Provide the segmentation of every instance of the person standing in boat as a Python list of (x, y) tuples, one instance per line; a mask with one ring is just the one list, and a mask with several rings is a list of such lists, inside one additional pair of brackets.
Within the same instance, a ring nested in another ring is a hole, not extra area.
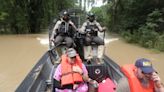
[(51, 34), (50, 41), (54, 42), (55, 46), (56, 45), (62, 44), (60, 43), (64, 41), (65, 42), (67, 47), (69, 48), (73, 46), (73, 41), (72, 37), (73, 37), (74, 30), (77, 31), (77, 28), (74, 24), (70, 19), (70, 16), (68, 12), (66, 11), (64, 11), (64, 12), (61, 19), (57, 21), (53, 29), (52, 36)]
[[(56, 91), (54, 92), (88, 92), (88, 87), (86, 82), (90, 82), (93, 80), (88, 77), (88, 72), (85, 66), (82, 62), (82, 60), (81, 60), (79, 55), (76, 53), (75, 49), (71, 48), (69, 48), (66, 53), (67, 54), (62, 55), (61, 58), (61, 64), (58, 65), (54, 74), (53, 78), (59, 83), (58, 86), (55, 84), (56, 87), (55, 88)], [(95, 81), (94, 82), (95, 84)]]
[(154, 69), (150, 60), (143, 58), (136, 60), (135, 65), (136, 66), (135, 73), (136, 77), (138, 78), (142, 85), (143, 86), (149, 89), (146, 90), (148, 91), (143, 91), (146, 92), (164, 92), (164, 87), (163, 83), (162, 83), (160, 78), (158, 74)]
[(102, 57), (104, 50), (104, 43), (103, 38), (102, 40), (99, 36), (98, 38), (98, 31), (101, 32), (105, 31), (106, 28), (105, 27), (101, 27), (101, 25), (97, 22), (95, 18), (95, 14), (91, 13), (89, 13), (87, 19), (87, 21), (83, 23), (83, 24), (80, 30), (81, 33), (85, 33), (86, 34), (85, 41), (86, 42), (85, 45), (87, 45), (83, 48), (86, 49), (85, 51), (91, 52), (87, 50), (91, 48), (91, 43), (93, 42), (98, 46), (97, 53), (96, 53), (98, 56), (98, 58), (102, 58)]

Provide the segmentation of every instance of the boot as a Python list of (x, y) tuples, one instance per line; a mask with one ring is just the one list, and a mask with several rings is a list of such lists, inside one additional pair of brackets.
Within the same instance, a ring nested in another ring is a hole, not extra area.
[(104, 53), (104, 45), (100, 45), (99, 47), (98, 45), (98, 58), (102, 58)]

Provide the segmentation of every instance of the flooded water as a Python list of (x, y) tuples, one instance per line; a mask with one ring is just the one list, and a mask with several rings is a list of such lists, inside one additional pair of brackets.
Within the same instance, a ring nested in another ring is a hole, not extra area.
[[(48, 37), (45, 33), (45, 35), (40, 34), (42, 35), (14, 35), (0, 36), (0, 84), (0, 92), (13, 92), (25, 77), (27, 74), (37, 62), (40, 58), (46, 51), (48, 48)], [(163, 69), (164, 61), (164, 53), (155, 53), (147, 49), (142, 48), (138, 46), (128, 44), (118, 38), (114, 36), (110, 36), (111, 38), (105, 40), (106, 44), (106, 54), (120, 65), (126, 64), (129, 63), (134, 63), (134, 62), (137, 58), (144, 57), (148, 58), (154, 61), (153, 63), (156, 69), (159, 73), (163, 81), (164, 79), (164, 72), (162, 71), (164, 68)]]
[[(153, 63), (152, 61), (154, 67), (160, 76), (160, 77), (164, 83), (164, 70), (163, 72), (164, 66), (163, 67), (164, 63), (164, 53), (158, 53), (153, 51), (149, 49), (146, 49), (142, 47), (135, 45), (129, 44), (124, 41), (119, 39), (120, 38), (116, 38), (112, 36), (112, 37), (111, 42), (107, 43), (106, 42), (106, 47), (105, 52), (107, 56), (108, 56), (118, 64), (121, 66), (121, 65), (128, 64), (134, 64), (136, 59), (143, 58), (147, 58), (153, 61)], [(112, 40), (113, 38), (114, 40), (113, 42)], [(110, 39), (108, 39), (109, 40), (110, 42)]]
[(1, 34), (0, 39), (0, 92), (14, 92), (16, 88), (21, 82), (27, 74), (48, 48), (48, 46), (40, 43), (43, 42), (39, 40), (47, 37), (45, 36), (47, 35), (26, 35), (2, 36)]

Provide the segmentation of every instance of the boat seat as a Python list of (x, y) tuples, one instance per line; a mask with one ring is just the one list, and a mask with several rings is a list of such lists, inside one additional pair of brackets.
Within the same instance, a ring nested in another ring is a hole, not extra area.
[[(62, 41), (59, 46), (66, 47), (66, 42), (64, 41)], [(76, 45), (74, 41), (73, 42), (72, 46), (75, 47), (76, 47)]]
[(106, 67), (105, 63), (97, 64), (93, 62), (90, 64), (86, 64), (86, 69), (87, 67), (89, 77), (92, 79), (98, 81), (96, 82), (101, 82), (108, 77), (110, 76), (108, 76), (107, 65)]

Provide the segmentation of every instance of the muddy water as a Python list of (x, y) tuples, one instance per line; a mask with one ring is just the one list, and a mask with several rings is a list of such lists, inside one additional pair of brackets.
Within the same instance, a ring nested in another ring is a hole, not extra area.
[[(0, 36), (0, 92), (13, 92), (16, 88), (21, 82), (27, 74), (37, 62), (41, 56), (45, 53), (48, 48), (48, 39), (47, 35), (16, 35), (14, 36)], [(152, 52), (149, 50), (142, 48), (138, 46), (128, 44), (118, 38), (117, 38), (114, 36), (110, 36), (111, 38), (105, 40), (106, 44), (106, 54), (120, 65), (122, 65), (128, 63), (134, 63), (134, 62), (137, 58), (144, 57), (152, 59), (154, 61), (153, 63), (156, 69), (159, 73), (163, 81), (164, 79), (164, 72), (162, 71), (164, 68), (163, 69), (164, 61), (164, 53), (156, 53)]]
[(46, 38), (46, 36), (44, 35), (17, 35), (13, 36), (0, 36), (0, 92), (14, 92), (14, 91), (16, 88), (21, 82), (27, 74), (32, 68), (35, 64), (48, 48), (47, 45), (43, 45), (44, 41), (43, 40), (41, 45), (41, 42), (39, 40), (42, 38)]
[[(154, 67), (159, 74), (161, 79), (162, 79), (163, 83), (164, 81), (164, 53), (158, 53), (153, 51), (149, 49), (146, 49), (136, 45), (129, 44), (122, 40), (118, 38), (112, 37), (112, 38), (110, 41), (108, 38), (108, 42), (110, 42), (106, 44), (106, 48), (105, 51), (107, 52), (105, 52), (107, 56), (108, 56), (118, 64), (121, 66), (122, 65), (131, 63), (134, 64), (136, 59), (143, 58), (147, 58), (153, 61), (153, 63), (152, 61)], [(114, 39), (113, 41), (111, 40)]]

